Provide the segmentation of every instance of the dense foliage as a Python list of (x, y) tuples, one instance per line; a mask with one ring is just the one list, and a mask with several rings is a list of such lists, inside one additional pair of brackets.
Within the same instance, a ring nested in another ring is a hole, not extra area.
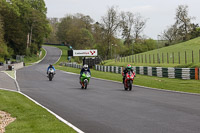
[[(0, 3), (0, 17), (1, 15), (0, 32), (1, 40), (0, 45), (4, 45), (4, 47), (3, 51), (0, 56), (3, 57), (11, 55), (11, 56), (20, 55), (28, 55), (37, 54), (37, 51), (40, 49), (44, 39), (50, 31), (50, 28), (47, 21), (46, 16), (47, 9), (46, 9), (44, 0), (12, 0), (11, 3), (6, 1), (7, 0), (1, 0)], [(9, 55), (6, 53), (6, 47), (8, 47)], [(5, 46), (6, 43), (7, 46)]]
[(4, 57), (8, 54), (7, 51), (7, 47), (4, 41), (4, 31), (1, 17), (0, 15), (0, 62), (2, 62)]

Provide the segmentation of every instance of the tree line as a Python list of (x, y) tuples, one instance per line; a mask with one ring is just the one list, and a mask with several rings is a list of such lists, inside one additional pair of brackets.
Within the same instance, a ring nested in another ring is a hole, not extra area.
[(177, 43), (189, 40), (194, 38), (200, 36), (200, 29), (198, 25), (191, 22), (191, 20), (195, 18), (188, 16), (188, 5), (179, 5), (176, 10), (175, 17), (175, 23), (171, 26), (164, 30), (161, 35), (157, 35), (159, 40), (155, 40), (148, 38), (144, 35), (142, 33), (146, 25), (147, 19), (143, 17), (138, 13), (126, 12), (123, 11), (119, 12), (117, 7), (113, 6), (108, 8), (106, 15), (102, 16), (101, 21), (95, 22), (90, 16), (79, 13), (72, 15), (68, 15), (65, 17), (60, 19), (54, 18), (50, 18), (49, 21), (51, 25), (52, 32), (49, 38), (45, 41), (50, 42), (62, 42), (70, 45), (75, 49), (89, 49), (94, 48), (98, 49), (98, 53), (103, 59), (107, 59), (114, 58), (114, 56), (118, 55), (122, 56), (140, 53), (158, 48), (159, 43), (163, 43), (167, 46)]
[(50, 35), (46, 40), (46, 42), (52, 43), (63, 43), (71, 45), (75, 49), (91, 49), (93, 48), (98, 49), (99, 56), (103, 59), (108, 59), (113, 58), (117, 55), (128, 55), (134, 53), (139, 53), (157, 48), (155, 47), (156, 42), (152, 39), (147, 39), (142, 35), (142, 31), (143, 31), (146, 25), (147, 20), (138, 13), (126, 12), (119, 12), (117, 7), (113, 6), (109, 7), (105, 15), (102, 17), (100, 22), (95, 22), (90, 16), (79, 13), (72, 15), (66, 15), (66, 17), (60, 19), (56, 18), (49, 18), (50, 25), (53, 32)]
[(17, 55), (23, 55), (30, 56), (37, 53), (40, 49), (45, 37), (49, 34), (50, 30), (49, 22), (46, 18), (47, 8), (46, 8), (44, 0), (10, 0), (12, 1), (8, 2), (5, 0), (1, 0), (0, 3), (0, 60), (3, 60), (5, 58), (9, 58), (13, 57)]
[[(44, 0), (12, 0), (11, 3), (5, 0), (1, 0), (0, 3), (0, 61), (6, 58), (13, 57), (17, 55), (23, 55), (30, 56), (37, 53), (41, 47), (43, 41), (51, 43), (62, 43), (71, 45), (75, 49), (98, 49), (98, 53), (102, 59), (110, 59), (116, 56), (123, 56), (140, 53), (158, 48), (158, 41), (154, 40), (142, 34), (148, 20), (138, 13), (119, 11), (117, 7), (113, 6), (108, 8), (104, 16), (102, 16), (100, 22), (95, 22), (90, 16), (79, 13), (72, 15), (67, 15), (61, 19), (55, 18), (46, 18), (47, 9)], [(175, 23), (162, 32), (160, 36), (162, 41), (165, 42), (165, 46), (188, 40), (200, 36), (200, 26), (191, 22), (195, 18), (188, 15), (188, 5), (179, 5), (176, 10), (175, 19)]]

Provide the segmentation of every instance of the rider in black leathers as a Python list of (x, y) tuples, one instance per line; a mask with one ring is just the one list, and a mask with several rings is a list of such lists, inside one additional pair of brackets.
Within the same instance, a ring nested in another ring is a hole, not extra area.
[(136, 77), (135, 73), (132, 68), (131, 65), (128, 64), (126, 68), (124, 69), (123, 74), (123, 85), (124, 83), (125, 77), (127, 72), (131, 71), (134, 75)]

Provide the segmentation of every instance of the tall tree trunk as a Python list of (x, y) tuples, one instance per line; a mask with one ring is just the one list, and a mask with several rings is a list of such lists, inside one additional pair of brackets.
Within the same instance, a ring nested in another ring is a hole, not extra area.
[(31, 29), (30, 38), (30, 43), (29, 43), (31, 47), (32, 37), (32, 27), (31, 25)]
[(27, 50), (29, 46), (29, 41), (30, 43), (29, 38), (29, 32), (27, 35)]

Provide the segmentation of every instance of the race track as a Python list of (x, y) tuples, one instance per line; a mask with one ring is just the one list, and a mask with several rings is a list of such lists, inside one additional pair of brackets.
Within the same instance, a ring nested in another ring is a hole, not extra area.
[(53, 47), (43, 46), (47, 50), (47, 54), (43, 61), (38, 64), (18, 70), (17, 73), (17, 78), (21, 91), (57, 114), (77, 127), (81, 130), (87, 133), (200, 133), (200, 96), (197, 95), (185, 94), (148, 89), (146, 88), (133, 86), (134, 91), (124, 91), (122, 83), (118, 83), (96, 79), (92, 78), (87, 90), (80, 89), (79, 79), (79, 75), (73, 74), (68, 74), (58, 70), (56, 70), (56, 75), (52, 82), (48, 81), (46, 70), (49, 64), (56, 62), (60, 56), (61, 53), (59, 49)]

